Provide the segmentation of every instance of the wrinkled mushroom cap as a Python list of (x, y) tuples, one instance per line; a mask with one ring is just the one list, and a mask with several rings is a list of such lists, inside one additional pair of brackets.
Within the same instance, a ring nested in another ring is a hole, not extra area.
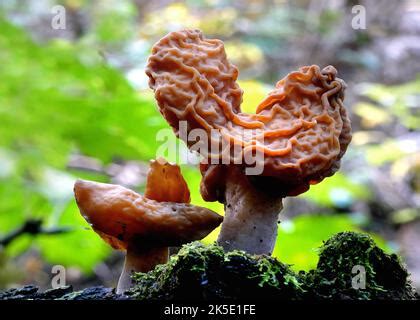
[[(341, 158), (344, 154), (351, 139), (351, 127), (343, 102), (345, 85), (344, 81), (336, 77), (337, 71), (332, 65), (322, 69), (315, 65), (303, 67), (289, 74), (277, 83), (276, 88), (257, 106), (255, 114), (242, 113), (240, 107), (242, 99), (242, 91), (236, 82), (239, 70), (227, 60), (222, 40), (206, 39), (198, 29), (170, 33), (155, 44), (150, 57), (146, 72), (150, 79), (149, 84), (154, 91), (161, 113), (179, 136), (179, 121), (188, 121), (188, 130), (199, 128), (209, 132), (213, 129), (219, 130), (221, 139), (241, 152), (231, 154), (230, 165), (209, 165), (212, 159), (222, 158), (223, 152), (208, 151), (201, 167), (203, 177), (201, 191), (204, 199), (209, 201), (218, 200), (223, 191), (225, 174), (222, 172), (232, 165), (246, 167), (263, 166), (263, 174), (251, 178), (257, 186), (282, 196), (298, 194), (307, 190), (310, 184), (318, 183), (338, 170)], [(245, 157), (259, 151), (263, 156), (254, 163), (246, 163)], [(209, 145), (220, 143), (209, 134)], [(184, 141), (191, 146), (194, 142)]]
[(166, 246), (177, 246), (192, 241), (202, 239), (220, 224), (223, 219), (220, 215), (206, 208), (183, 203), (163, 202), (148, 199), (137, 193), (121, 186), (80, 180), (75, 183), (74, 191), (77, 204), (82, 214), (96, 232), (115, 249), (126, 249), (129, 243), (144, 248)]

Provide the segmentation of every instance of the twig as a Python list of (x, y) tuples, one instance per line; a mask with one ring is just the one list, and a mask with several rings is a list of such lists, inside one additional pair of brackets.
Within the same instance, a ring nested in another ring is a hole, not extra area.
[(58, 227), (46, 229), (42, 227), (42, 220), (38, 219), (30, 219), (26, 221), (19, 227), (3, 237), (4, 238), (0, 238), (0, 247), (5, 247), (11, 243), (14, 240), (24, 234), (37, 235), (42, 234), (47, 235), (51, 235), (65, 233), (71, 231), (71, 228), (67, 227)]

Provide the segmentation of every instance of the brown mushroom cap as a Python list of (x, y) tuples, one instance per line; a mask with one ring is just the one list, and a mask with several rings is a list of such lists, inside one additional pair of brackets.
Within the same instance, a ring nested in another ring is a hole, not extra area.
[(220, 215), (206, 208), (183, 203), (163, 202), (148, 199), (133, 191), (121, 186), (94, 182), (82, 180), (78, 180), (75, 184), (74, 189), (76, 201), (83, 216), (92, 226), (94, 230), (104, 238), (114, 248), (123, 250), (127, 248), (128, 244), (135, 244), (142, 248), (167, 246), (177, 246), (192, 241), (202, 239), (221, 223), (223, 219)]
[(146, 198), (162, 202), (190, 203), (190, 192), (187, 184), (181, 173), (180, 167), (178, 165), (170, 163), (163, 158), (158, 158), (160, 159), (150, 161), (150, 166), (147, 178), (146, 189), (144, 195)]
[[(239, 146), (240, 153), (232, 153), (230, 165), (209, 165), (211, 159), (222, 158), (222, 152), (204, 154), (206, 162), (201, 165), (203, 177), (201, 189), (203, 198), (210, 201), (218, 200), (223, 193), (225, 170), (231, 165), (235, 165), (247, 155), (260, 151), (263, 155), (263, 159), (256, 159), (257, 163), (246, 163), (243, 159), (241, 167), (253, 167), (257, 164), (264, 166), (261, 176), (251, 178), (256, 185), (282, 196), (299, 194), (307, 190), (310, 184), (315, 184), (337, 171), (340, 161), (351, 139), (351, 127), (343, 102), (345, 85), (344, 81), (336, 77), (337, 70), (331, 65), (321, 70), (318, 66), (307, 66), (289, 74), (277, 83), (275, 90), (257, 107), (256, 114), (242, 113), (240, 107), (242, 99), (242, 91), (236, 82), (239, 70), (227, 60), (222, 40), (207, 39), (196, 29), (170, 33), (154, 45), (146, 72), (150, 79), (149, 85), (154, 91), (161, 112), (179, 137), (179, 121), (188, 121), (188, 129), (201, 128), (209, 132), (213, 129), (219, 130), (221, 138), (232, 146)], [(221, 141), (209, 141), (216, 144)], [(210, 140), (215, 136), (208, 135)], [(184, 141), (191, 145), (192, 141)]]

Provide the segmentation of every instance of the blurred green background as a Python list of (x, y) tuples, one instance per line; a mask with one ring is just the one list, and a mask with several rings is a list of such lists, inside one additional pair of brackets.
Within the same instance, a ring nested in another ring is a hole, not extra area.
[[(280, 217), (279, 233), (274, 255), (297, 270), (314, 268), (317, 262), (317, 248), (333, 233), (348, 230), (362, 230), (373, 235), (378, 244), (388, 251), (401, 253), (416, 284), (420, 287), (420, 133), (420, 1), (315, 1), (257, 0), (241, 1), (219, 0), (177, 1), (113, 0), (23, 1), (3, 0), (0, 5), (0, 289), (30, 283), (46, 288), (50, 286), (52, 266), (57, 264), (66, 266), (67, 283), (79, 288), (99, 284), (113, 287), (121, 269), (122, 254), (111, 250), (90, 228), (78, 212), (72, 193), (73, 183), (77, 177), (121, 184), (142, 192), (149, 159), (155, 158), (157, 148), (156, 133), (167, 125), (156, 108), (152, 93), (148, 88), (144, 69), (152, 44), (168, 32), (185, 28), (199, 28), (208, 36), (224, 40), (229, 59), (240, 68), (240, 84), (245, 93), (242, 109), (251, 113), (279, 79), (292, 70), (307, 64), (334, 65), (348, 85), (346, 105), (351, 115), (354, 134), (352, 143), (343, 161), (341, 171), (299, 197), (287, 199)], [(199, 193), (200, 174), (195, 166), (183, 165), (182, 169), (191, 190), (193, 203), (224, 212), (221, 203), (204, 203)], [(359, 3), (366, 7), (366, 29), (354, 30), (351, 26), (353, 6)], [(62, 5), (66, 11), (66, 28), (55, 30), (51, 25), (54, 5)], [(208, 243), (215, 240), (217, 230), (204, 240)], [(26, 232), (18, 232), (26, 225)]]

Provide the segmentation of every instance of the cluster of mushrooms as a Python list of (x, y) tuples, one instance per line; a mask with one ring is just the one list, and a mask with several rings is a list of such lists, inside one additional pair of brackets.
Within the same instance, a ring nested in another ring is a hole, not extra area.
[[(170, 33), (154, 45), (146, 71), (161, 113), (173, 129), (178, 138), (184, 139), (179, 133), (181, 120), (187, 122), (187, 130), (202, 129), (208, 132), (209, 145), (221, 143), (220, 138), (239, 153), (232, 154), (230, 163), (214, 161), (223, 157), (226, 150), (215, 152), (209, 149), (202, 157), (200, 168), (202, 176), (200, 191), (204, 200), (222, 202), (225, 208), (225, 218), (210, 210), (190, 204), (189, 190), (178, 166), (160, 159), (151, 162), (144, 196), (120, 186), (79, 180), (75, 183), (75, 198), (82, 214), (98, 234), (113, 247), (127, 252), (124, 269), (119, 280), (117, 292), (121, 293), (130, 287), (130, 275), (133, 271), (146, 272), (168, 260), (168, 248), (201, 239), (222, 223), (221, 231), (217, 241), (226, 251), (238, 249), (253, 254), (271, 254), (276, 240), (278, 216), (282, 208), (282, 200), (287, 196), (296, 196), (308, 190), (310, 185), (318, 183), (338, 170), (342, 158), (351, 140), (351, 125), (343, 104), (345, 85), (344, 81), (336, 77), (337, 71), (332, 65), (321, 69), (313, 64), (290, 73), (276, 84), (275, 89), (257, 106), (255, 114), (241, 113), (242, 91), (237, 83), (238, 69), (227, 60), (222, 40), (206, 39), (199, 30), (186, 30)], [(264, 169), (257, 175), (246, 175), (246, 168), (258, 165)], [(254, 163), (241, 162), (247, 155), (260, 152), (264, 157), (256, 157)], [(216, 142), (212, 130), (220, 132)], [(188, 147), (192, 147), (192, 141), (184, 140)]]

